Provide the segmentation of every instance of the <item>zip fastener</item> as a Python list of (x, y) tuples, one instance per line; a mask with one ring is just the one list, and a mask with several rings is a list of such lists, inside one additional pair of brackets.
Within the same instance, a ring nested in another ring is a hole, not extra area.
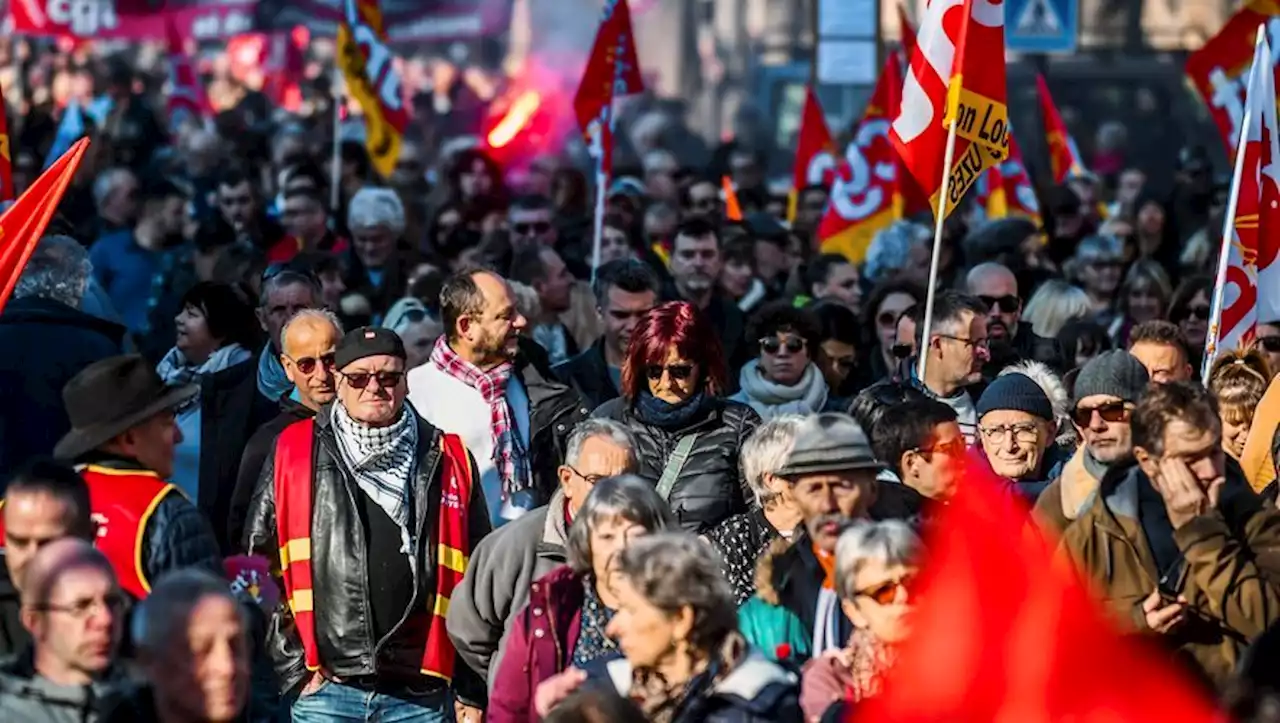
[[(347, 480), (348, 472), (343, 464), (339, 462), (335, 466), (338, 470), (338, 474), (342, 477), (343, 487), (347, 495), (353, 512), (359, 517), (357, 510), (358, 502), (352, 492), (351, 486), (354, 480)], [(364, 603), (368, 606), (370, 595), (370, 589), (368, 584), (367, 553), (367, 548), (364, 555), (357, 555), (360, 561), (364, 594)], [(363, 541), (363, 531), (357, 523), (354, 527), (354, 540), (358, 548)], [(366, 638), (372, 638), (372, 613), (366, 615)], [(326, 450), (333, 461), (339, 461), (343, 458), (338, 450), (330, 448)], [(328, 445), (328, 440), (321, 439), (322, 445)], [(376, 657), (373, 662), (376, 664)]]

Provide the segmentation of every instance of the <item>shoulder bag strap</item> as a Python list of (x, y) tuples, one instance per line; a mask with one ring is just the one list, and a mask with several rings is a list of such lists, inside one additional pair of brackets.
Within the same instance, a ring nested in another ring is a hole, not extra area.
[(678, 478), (690, 455), (698, 434), (694, 433), (682, 437), (677, 444), (671, 456), (664, 467), (661, 477), (657, 485), (657, 493), (664, 501), (668, 501), (670, 495)]

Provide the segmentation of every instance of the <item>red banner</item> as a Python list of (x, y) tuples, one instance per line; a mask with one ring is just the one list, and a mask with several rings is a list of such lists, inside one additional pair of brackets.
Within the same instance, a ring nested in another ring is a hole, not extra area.
[[(503, 35), (509, 30), (513, 0), (382, 0), (381, 6), (389, 44), (470, 40)], [(316, 37), (333, 37), (344, 15), (343, 0), (257, 0), (256, 30), (263, 32), (289, 31), (296, 26), (305, 26)]]
[(198, 40), (219, 40), (252, 30), (256, 0), (112, 0), (9, 0), (9, 14), (15, 33), (21, 35), (51, 37), (69, 37), (77, 40), (110, 39), (165, 41), (168, 36), (166, 16), (170, 18), (174, 28), (181, 37)]
[[(1243, 122), (1247, 77), (1253, 57), (1255, 35), (1259, 26), (1280, 13), (1280, 3), (1276, 0), (1251, 0), (1230, 19), (1219, 32), (1202, 47), (1188, 57), (1185, 68), (1187, 74), (1201, 95), (1215, 122), (1229, 153), (1234, 153)], [(1277, 39), (1272, 32), (1271, 40), (1273, 47)]]

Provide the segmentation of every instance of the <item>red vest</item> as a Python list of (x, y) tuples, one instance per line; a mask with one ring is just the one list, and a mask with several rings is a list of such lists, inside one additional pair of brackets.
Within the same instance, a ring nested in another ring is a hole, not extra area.
[[(281, 576), (284, 590), (304, 651), (305, 664), (310, 671), (322, 667), (316, 639), (311, 561), (312, 498), (314, 475), (314, 419), (295, 422), (282, 431), (276, 443), (274, 489)], [(437, 531), (437, 570), (434, 600), (406, 622), (404, 632), (422, 630), (425, 634), (421, 674), (452, 681), (456, 653), (445, 627), (450, 596), (462, 579), (469, 557), (468, 507), (473, 477), (469, 456), (458, 436), (445, 433), (442, 440), (441, 472), (442, 494)]]
[[(147, 523), (162, 500), (171, 492), (182, 494), (171, 484), (165, 484), (153, 471), (118, 469), (86, 464), (78, 469), (86, 482), (90, 496), (91, 516), (97, 528), (96, 546), (111, 562), (121, 588), (138, 600), (144, 599), (150, 593), (151, 585), (145, 574), (143, 563), (143, 541)], [(0, 515), (0, 547), (4, 539), (3, 517)]]

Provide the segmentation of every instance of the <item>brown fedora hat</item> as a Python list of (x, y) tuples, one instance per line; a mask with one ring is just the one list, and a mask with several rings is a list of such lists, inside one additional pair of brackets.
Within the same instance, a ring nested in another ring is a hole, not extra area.
[(167, 387), (153, 368), (141, 355), (126, 355), (107, 358), (91, 364), (70, 380), (63, 389), (62, 396), (72, 429), (55, 445), (54, 456), (59, 459), (74, 460), (161, 412), (178, 406), (195, 397), (199, 391), (198, 385)]

